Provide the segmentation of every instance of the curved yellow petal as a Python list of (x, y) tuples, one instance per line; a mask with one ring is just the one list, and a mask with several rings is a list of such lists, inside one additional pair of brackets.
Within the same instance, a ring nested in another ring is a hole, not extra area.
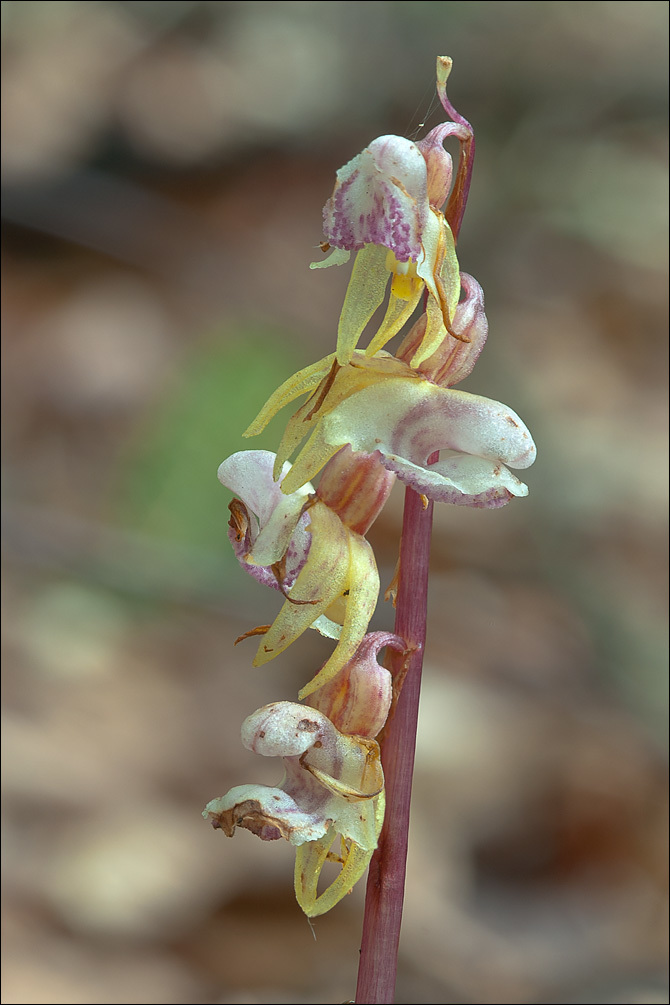
[(357, 253), (340, 317), (337, 338), (337, 360), (343, 366), (350, 362), (359, 339), (368, 322), (383, 301), (390, 274), (386, 266), (387, 249), (379, 245), (367, 244)]
[(247, 438), (259, 434), (276, 414), (284, 407), (292, 401), (315, 388), (329, 371), (335, 358), (333, 353), (293, 374), (271, 395), (258, 414), (242, 435)]
[[(420, 280), (412, 277), (393, 277), (390, 299), (385, 316), (380, 327), (365, 351), (365, 356), (372, 356), (378, 351), (392, 338), (398, 333), (414, 312), (423, 292), (423, 286)], [(394, 294), (394, 284), (396, 278), (407, 279), (412, 295), (408, 298), (400, 297)]]
[(459, 300), (461, 287), (459, 266), (452, 231), (443, 219), (439, 239), (439, 249), (436, 253), (437, 271), (432, 283), (426, 282), (430, 293), (426, 307), (427, 320), (426, 329), (421, 343), (411, 360), (411, 367), (416, 368), (436, 351), (443, 339), (448, 337), (447, 324), (451, 326)]
[(311, 545), (306, 563), (298, 576), (290, 594), (291, 600), (286, 601), (268, 632), (262, 638), (252, 665), (261, 667), (285, 650), (294, 641), (347, 589), (349, 582), (350, 551), (349, 542), (350, 533), (335, 514), (325, 505), (317, 501), (309, 510), (310, 520)]
[(450, 338), (445, 325), (442, 308), (438, 300), (429, 295), (426, 306), (426, 326), (424, 334), (418, 347), (410, 362), (411, 368), (417, 368), (422, 362), (433, 354), (445, 338)]
[(296, 852), (294, 875), (294, 887), (297, 901), (304, 913), (310, 918), (326, 912), (337, 903), (336, 899), (323, 910), (316, 909), (319, 898), (317, 894), (318, 883), (323, 866), (326, 862), (330, 847), (336, 836), (335, 832), (331, 831), (323, 838), (298, 846)]
[(380, 584), (379, 576), (372, 548), (364, 538), (351, 532), (350, 537), (350, 567), (348, 584), (349, 593), (345, 600), (346, 605), (344, 621), (339, 642), (329, 659), (310, 682), (299, 691), (299, 700), (303, 699), (334, 678), (352, 657), (364, 637), (377, 603)]
[(385, 804), (385, 796), (383, 791), (374, 801), (373, 813), (374, 843), (371, 847), (364, 848), (352, 841), (343, 844), (342, 869), (335, 879), (320, 896), (317, 891), (320, 875), (329, 853), (330, 848), (336, 835), (332, 830), (319, 840), (298, 846), (295, 863), (294, 882), (296, 898), (301, 908), (308, 917), (315, 917), (327, 913), (346, 895), (350, 892), (365, 872), (375, 849), (384, 818)]
[(461, 285), (460, 280), (460, 269), (453, 234), (446, 220), (443, 220), (443, 229), (444, 253), (440, 273), (448, 307), (450, 319), (452, 320), (460, 298)]
[(282, 483), (282, 491), (289, 494), (312, 479), (339, 450), (342, 445), (332, 445), (326, 442), (323, 435), (320, 423), (314, 431), (298, 456), (295, 463)]

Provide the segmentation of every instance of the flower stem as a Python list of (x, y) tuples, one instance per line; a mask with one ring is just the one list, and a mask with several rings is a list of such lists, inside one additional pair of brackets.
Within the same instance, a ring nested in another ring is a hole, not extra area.
[[(397, 598), (395, 630), (412, 648), (404, 681), (393, 717), (387, 724), (382, 745), (382, 761), (386, 785), (386, 816), (377, 847), (369, 866), (356, 1003), (394, 1003), (398, 948), (403, 906), (411, 794), (420, 688), (426, 628), (429, 559), (433, 505), (408, 487), (406, 491), (400, 554), (399, 584)], [(403, 667), (403, 654), (389, 651), (387, 661), (396, 678)]]

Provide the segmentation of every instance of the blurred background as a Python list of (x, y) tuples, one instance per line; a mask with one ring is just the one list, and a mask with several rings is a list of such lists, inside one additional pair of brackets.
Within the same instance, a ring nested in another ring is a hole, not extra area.
[[(321, 238), (321, 211), (339, 167), (379, 134), (419, 136), (442, 118), (433, 96), (435, 55), (452, 55), (451, 100), (477, 128), (477, 163), (459, 248), (460, 266), (483, 284), (492, 334), (467, 388), (508, 403), (527, 421), (539, 446), (528, 498), (499, 511), (436, 508), (429, 628), (397, 1002), (666, 1003), (666, 410), (666, 3), (657, 2), (6, 2), (2, 3), (4, 235), (4, 1003), (328, 1003), (354, 997), (364, 890), (360, 888), (310, 930), (293, 898), (291, 850), (241, 832), (230, 842), (200, 819), (204, 803), (242, 781), (278, 782), (282, 769), (242, 749), (238, 730), (243, 717), (270, 700), (292, 698), (329, 649), (313, 632), (267, 668), (252, 671), (253, 642), (233, 648), (236, 635), (275, 616), (279, 601), (239, 571), (226, 539), (228, 493), (215, 481), (218, 462), (237, 449), (276, 446), (285, 414), (255, 443), (240, 436), (270, 391), (291, 372), (331, 351), (349, 269), (307, 270)], [(396, 559), (403, 493), (398, 490), (370, 534), (386, 584)], [(393, 610), (381, 603), (373, 626), (390, 627)]]

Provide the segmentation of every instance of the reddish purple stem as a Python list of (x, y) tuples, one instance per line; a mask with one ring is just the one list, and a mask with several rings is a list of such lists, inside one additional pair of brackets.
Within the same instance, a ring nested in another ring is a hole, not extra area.
[[(424, 499), (408, 487), (406, 491), (400, 554), (400, 570), (395, 623), (395, 633), (403, 637), (414, 650), (409, 657), (409, 664), (393, 718), (388, 722), (382, 747), (382, 761), (386, 782), (386, 815), (378, 846), (371, 861), (368, 877), (356, 1003), (394, 1003), (398, 947), (403, 907), (411, 792), (422, 666), (425, 641), (429, 562), (433, 507), (432, 501), (424, 508)], [(395, 677), (401, 672), (404, 658), (401, 653), (388, 652), (387, 662)]]

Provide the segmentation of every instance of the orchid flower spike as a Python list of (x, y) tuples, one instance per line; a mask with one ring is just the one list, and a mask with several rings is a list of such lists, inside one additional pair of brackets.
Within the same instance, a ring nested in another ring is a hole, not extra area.
[[(334, 191), (324, 208), (324, 245), (332, 253), (326, 260), (310, 264), (313, 269), (346, 262), (353, 251), (357, 253), (339, 323), (336, 356), (340, 366), (349, 363), (362, 333), (384, 298), (391, 277), (390, 295), (385, 317), (365, 352), (372, 356), (396, 334), (413, 313), (425, 289), (428, 295), (426, 310), (428, 321), (422, 342), (411, 364), (416, 366), (431, 354), (448, 334), (458, 338), (452, 324), (460, 293), (459, 268), (452, 229), (441, 210), (452, 183), (452, 161), (442, 142), (449, 136), (457, 136), (463, 149), (471, 150), (472, 130), (459, 115), (456, 121), (442, 123), (418, 143), (390, 134), (378, 138), (338, 171)], [(446, 100), (446, 80), (452, 63), (442, 56), (438, 61), (438, 92), (449, 115), (456, 114)], [(462, 192), (460, 164), (456, 187)]]

